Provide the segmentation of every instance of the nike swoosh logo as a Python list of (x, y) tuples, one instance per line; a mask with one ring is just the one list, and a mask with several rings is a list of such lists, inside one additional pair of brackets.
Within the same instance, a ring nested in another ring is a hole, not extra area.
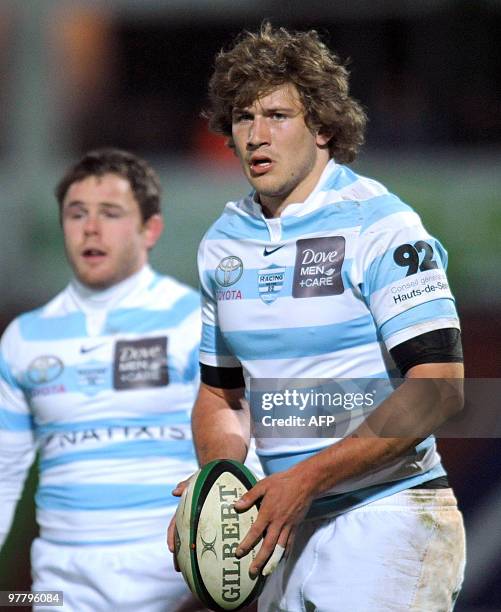
[(107, 344), (107, 342), (105, 342), (89, 347), (87, 347), (81, 346), (80, 351), (81, 354), (85, 354), (89, 352), (93, 351)]
[(271, 250), (266, 247), (264, 248), (263, 255), (266, 256), (270, 255), (274, 253), (285, 246), (286, 245), (281, 245)]

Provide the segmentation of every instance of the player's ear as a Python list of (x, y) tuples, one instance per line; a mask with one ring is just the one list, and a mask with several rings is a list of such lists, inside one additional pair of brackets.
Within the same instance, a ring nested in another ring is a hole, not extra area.
[(326, 148), (333, 135), (332, 133), (323, 131), (317, 131), (315, 135), (316, 143), (320, 148)]
[(164, 227), (163, 217), (159, 214), (153, 214), (144, 224), (144, 229), (146, 245), (147, 249), (151, 249), (156, 243), (160, 237), (163, 231)]

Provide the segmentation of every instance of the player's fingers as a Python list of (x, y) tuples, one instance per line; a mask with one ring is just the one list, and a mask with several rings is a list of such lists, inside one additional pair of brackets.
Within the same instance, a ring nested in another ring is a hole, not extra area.
[(176, 572), (181, 572), (179, 565), (178, 566), (177, 556), (174, 551), (173, 556), (173, 562), (174, 568)]
[(176, 486), (172, 491), (172, 495), (177, 496), (175, 497), (180, 497), (189, 484), (189, 480), (186, 480), (179, 482)]
[(168, 547), (171, 553), (175, 552), (175, 515), (171, 520), (168, 527), (167, 534), (167, 541)]
[(175, 551), (175, 531), (176, 527), (175, 516), (171, 519), (168, 529), (167, 536), (167, 541), (170, 552), (173, 554), (173, 562), (174, 568), (177, 572), (181, 572), (177, 561), (177, 557)]
[(264, 521), (259, 521), (259, 515), (256, 521), (249, 530), (243, 539), (240, 543), (235, 553), (236, 558), (238, 559), (247, 555), (250, 551), (263, 536), (267, 523)]
[[(257, 554), (255, 559), (249, 568), (249, 572), (253, 577), (259, 574), (265, 564), (272, 556), (279, 541), (286, 543), (290, 527), (285, 526), (283, 529), (277, 528), (268, 528), (266, 535)], [(285, 548), (285, 545), (280, 544), (281, 548)]]
[(273, 552), (263, 568), (262, 573), (263, 576), (267, 576), (274, 572), (283, 556), (286, 549), (281, 545), (277, 543)]
[(247, 510), (251, 507), (264, 495), (264, 490), (263, 492), (262, 487), (259, 482), (246, 493), (236, 501), (234, 503), (234, 507), (237, 512), (242, 512)]

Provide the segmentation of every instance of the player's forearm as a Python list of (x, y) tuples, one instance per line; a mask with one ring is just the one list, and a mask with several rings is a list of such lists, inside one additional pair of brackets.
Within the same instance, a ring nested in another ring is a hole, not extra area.
[[(316, 496), (349, 479), (369, 474), (396, 459), (425, 438), (462, 407), (462, 365), (454, 364), (454, 368), (448, 371), (449, 379), (426, 378), (426, 367), (418, 366), (413, 375), (369, 416), (353, 434), (292, 468)], [(417, 379), (416, 373), (423, 377)]]
[(193, 437), (199, 463), (203, 465), (214, 459), (223, 458), (229, 458), (244, 462), (247, 453), (249, 441), (249, 419), (248, 410), (243, 402), (243, 390), (227, 390), (216, 389), (202, 384), (192, 414), (192, 423)]
[(314, 498), (318, 496), (344, 481), (367, 474), (389, 462), (402, 454), (408, 449), (419, 442), (422, 438), (411, 439), (395, 438), (346, 438), (296, 465), (291, 469), (311, 492)]

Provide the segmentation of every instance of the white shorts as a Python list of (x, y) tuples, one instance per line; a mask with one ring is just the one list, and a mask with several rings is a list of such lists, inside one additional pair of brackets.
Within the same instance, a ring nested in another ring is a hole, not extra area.
[(173, 569), (172, 556), (168, 550), (165, 539), (137, 543), (91, 546), (60, 545), (38, 538), (33, 542), (31, 556), (34, 591), (49, 590), (63, 590), (64, 608), (38, 606), (33, 610), (51, 612), (59, 610), (66, 612), (174, 612), (189, 595), (189, 591), (180, 573)]
[(446, 612), (452, 610), (462, 582), (465, 562), (465, 542), (463, 521), (451, 489), (410, 489), (379, 500), (331, 519), (322, 519), (303, 523), (298, 530), (291, 553), (270, 577), (259, 600), (259, 612), (402, 612), (406, 611), (433, 612)]

